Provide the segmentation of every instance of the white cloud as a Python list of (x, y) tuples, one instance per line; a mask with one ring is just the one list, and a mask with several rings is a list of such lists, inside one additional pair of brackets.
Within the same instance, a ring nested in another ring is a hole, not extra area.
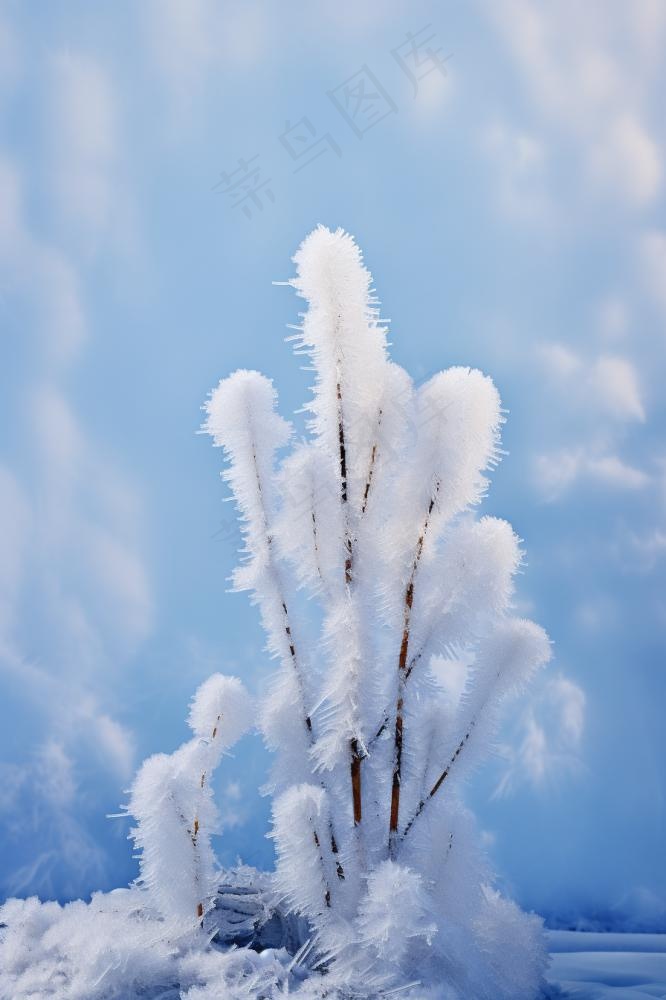
[(91, 730), (90, 743), (94, 740), (102, 752), (102, 756), (106, 761), (109, 767), (119, 778), (126, 780), (130, 778), (133, 772), (135, 764), (135, 739), (131, 731), (106, 713), (96, 711), (91, 714), (90, 720)]
[(583, 447), (572, 449), (565, 448), (536, 456), (533, 465), (533, 483), (544, 499), (551, 502), (557, 500), (579, 480), (616, 489), (633, 491), (645, 488), (651, 481), (650, 476), (641, 470), (626, 463), (615, 454), (595, 454), (588, 451)]
[(550, 680), (548, 687), (548, 693), (555, 707), (559, 707), (559, 711), (562, 728), (563, 737), (566, 743), (575, 747), (581, 742), (584, 730), (585, 716), (585, 693), (577, 684), (561, 674)]
[(147, 5), (145, 27), (150, 49), (158, 66), (169, 82), (177, 102), (183, 105), (192, 95), (192, 91), (201, 85), (203, 74), (211, 54), (213, 39), (211, 28), (215, 15), (215, 4), (208, 0), (164, 0), (164, 2), (152, 2)]
[(485, 8), (524, 79), (525, 90), (544, 120), (548, 120), (566, 142), (571, 142), (585, 170), (578, 173), (587, 179), (587, 193), (596, 196), (600, 189), (610, 198), (636, 208), (653, 201), (661, 190), (662, 162), (661, 148), (647, 126), (653, 113), (657, 117), (660, 109), (650, 107), (650, 96), (659, 92), (656, 80), (662, 69), (655, 53), (655, 34), (663, 31), (663, 17), (655, 15), (652, 0), (639, 0), (629, 8), (621, 3), (592, 0), (584, 5), (571, 0), (560, 0), (559, 4), (537, 5), (527, 0), (501, 0)]
[(578, 626), (587, 632), (600, 633), (604, 630), (608, 630), (618, 618), (618, 610), (613, 598), (606, 595), (588, 595), (577, 607), (575, 613), (575, 619)]
[(662, 176), (661, 152), (658, 145), (638, 119), (625, 112), (612, 120), (587, 152), (587, 161), (593, 184), (600, 184), (606, 187), (611, 195), (618, 192), (629, 202), (639, 206), (651, 202), (660, 191)]
[(542, 682), (511, 732), (511, 742), (501, 748), (507, 763), (494, 791), (494, 797), (504, 797), (526, 783), (537, 788), (547, 787), (561, 779), (566, 774), (579, 770), (581, 765), (580, 752), (585, 726), (585, 693), (579, 685), (561, 673)]
[(23, 187), (20, 173), (14, 164), (0, 154), (0, 263), (4, 266), (7, 283), (7, 298), (17, 296), (31, 311), (30, 331), (38, 336), (42, 347), (44, 363), (71, 361), (78, 351), (86, 335), (86, 324), (78, 275), (66, 257), (58, 250), (33, 235), (25, 218)]
[[(7, 284), (2, 288), (5, 310), (21, 316), (21, 331), (33, 338), (31, 385), (23, 385), (19, 399), (24, 408), (10, 415), (18, 458), (14, 467), (0, 467), (0, 518), (13, 529), (0, 535), (0, 672), (11, 678), (12, 698), (25, 704), (27, 722), (39, 735), (39, 751), (20, 765), (24, 777), (15, 793), (29, 797), (35, 829), (19, 831), (47, 845), (33, 862), (15, 871), (10, 889), (52, 892), (54, 873), (58, 872), (58, 892), (67, 891), (61, 875), (66, 870), (75, 894), (85, 888), (85, 878), (102, 877), (104, 856), (85, 831), (79, 817), (82, 793), (74, 780), (78, 762), (97, 753), (99, 773), (126, 782), (134, 766), (134, 737), (109, 709), (121, 668), (153, 626), (153, 592), (142, 552), (142, 505), (135, 488), (89, 435), (62, 383), (63, 368), (76, 359), (87, 331), (78, 272), (63, 253), (36, 236), (28, 224), (21, 174), (14, 164), (0, 157), (0, 258)], [(110, 153), (106, 125), (90, 110), (99, 100), (87, 107), (70, 108), (72, 129), (67, 134), (76, 177), (83, 183), (83, 203), (95, 188), (82, 175), (95, 172)], [(101, 223), (88, 200), (83, 221), (93, 227)], [(76, 78), (83, 88), (90, 81)]]
[(581, 359), (569, 348), (557, 342), (549, 342), (537, 346), (537, 353), (544, 369), (550, 374), (562, 378), (570, 377), (582, 367)]
[(616, 533), (614, 540), (615, 555), (623, 569), (638, 573), (650, 573), (666, 556), (666, 527), (659, 525), (646, 530), (627, 528)]
[(438, 69), (430, 69), (418, 83), (418, 90), (415, 97), (407, 107), (409, 114), (409, 121), (419, 125), (431, 127), (434, 120), (439, 120), (442, 114), (451, 104), (457, 89), (457, 76), (451, 62), (447, 61), (443, 71)]
[(220, 812), (223, 829), (227, 830), (236, 828), (243, 825), (247, 822), (249, 815), (247, 807), (247, 803), (243, 805), (243, 794), (241, 786), (238, 782), (231, 781), (227, 783), (221, 792), (220, 801)]
[(36, 324), (50, 354), (57, 360), (69, 360), (77, 354), (87, 335), (87, 324), (80, 281), (77, 271), (62, 253), (43, 244), (36, 244), (33, 249), (33, 253), (25, 264), (24, 277), (29, 277), (33, 293), (36, 286), (35, 304), (36, 308)]
[(659, 70), (663, 65), (663, 49), (666, 38), (666, 8), (660, 0), (639, 0), (628, 7), (620, 6), (628, 21), (636, 42), (636, 48), (642, 64), (652, 71)]
[(624, 462), (616, 455), (608, 455), (597, 458), (588, 457), (584, 464), (583, 469), (586, 474), (602, 483), (622, 489), (637, 490), (644, 488), (650, 483), (650, 477), (642, 471)]
[[(75, 718), (62, 725), (62, 732), (48, 737), (36, 746), (34, 754), (20, 764), (0, 762), (0, 813), (7, 845), (16, 849), (16, 857), (25, 856), (24, 844), (38, 844), (40, 849), (32, 853), (29, 860), (7, 875), (5, 887), (9, 894), (38, 893), (46, 898), (60, 895), (85, 896), (91, 884), (98, 884), (108, 876), (106, 853), (86, 830), (83, 815), (86, 801), (77, 782), (75, 753), (83, 751), (87, 761), (100, 740), (99, 727), (104, 728), (105, 717), (92, 715), (90, 735), (95, 737), (82, 745), (75, 738), (80, 735)], [(114, 740), (101, 742), (100, 763), (124, 781), (128, 776), (127, 761), (121, 757), (116, 762), (107, 760), (107, 754), (114, 749)], [(61, 706), (65, 693), (61, 690), (50, 695)], [(122, 763), (122, 771), (115, 763)]]
[(590, 376), (591, 387), (601, 407), (611, 415), (621, 420), (636, 420), (641, 422), (645, 421), (645, 412), (641, 396), (637, 374), (633, 365), (624, 358), (603, 356), (594, 363)]
[(22, 188), (19, 174), (16, 168), (7, 158), (0, 156), (0, 249), (5, 252), (17, 238), (20, 238), (22, 202)]
[(482, 132), (481, 147), (491, 162), (492, 174), (499, 210), (510, 217), (533, 221), (541, 221), (547, 217), (552, 221), (552, 207), (546, 194), (543, 170), (547, 152), (541, 139), (524, 131), (514, 129), (502, 122), (496, 121)]
[(17, 764), (11, 763), (0, 762), (0, 814), (8, 813), (15, 809), (18, 800), (26, 779), (26, 769)]
[(490, 850), (495, 846), (497, 838), (496, 833), (490, 830), (484, 830), (479, 830), (479, 839), (482, 846), (485, 850)]
[(598, 306), (598, 321), (600, 334), (607, 340), (618, 340), (626, 333), (629, 321), (628, 309), (625, 301), (617, 295), (609, 295)]
[(0, 532), (0, 648), (6, 643), (14, 623), (16, 605), (21, 584), (25, 574), (25, 555), (30, 517), (26, 498), (16, 478), (7, 467), (0, 465), (0, 524), (3, 528)]
[(89, 561), (91, 578), (97, 581), (100, 594), (100, 604), (104, 611), (103, 617), (111, 628), (119, 629), (125, 643), (131, 647), (148, 637), (153, 621), (153, 602), (150, 582), (142, 559), (134, 547), (104, 528), (94, 527), (88, 531), (86, 540), (89, 548)]
[(199, 97), (212, 70), (231, 67), (241, 70), (258, 66), (273, 40), (267, 10), (263, 5), (250, 1), (237, 6), (221, 5), (213, 0), (153, 0), (144, 6), (144, 29), (152, 62), (164, 81), (170, 102), (168, 121), (170, 127), (176, 134), (193, 121), (193, 108), (200, 106)]
[(81, 225), (86, 235), (95, 235), (109, 225), (119, 208), (113, 182), (113, 168), (119, 141), (117, 133), (117, 115), (112, 87), (102, 67), (92, 58), (81, 53), (67, 51), (56, 55), (52, 60), (47, 94), (50, 173), (53, 193), (63, 221), (71, 220)]
[(56, 647), (89, 664), (99, 663), (104, 650), (123, 660), (149, 634), (153, 621), (152, 589), (140, 548), (141, 506), (136, 495), (118, 469), (92, 444), (79, 418), (61, 391), (53, 384), (46, 383), (28, 395), (31, 439), (27, 444), (34, 457), (34, 468), (39, 470), (39, 483), (33, 484), (40, 499), (36, 512), (35, 539), (37, 551), (36, 571), (41, 574), (45, 606), (51, 609), (50, 619)]
[(559, 499), (569, 488), (577, 478), (580, 472), (581, 464), (581, 452), (565, 448), (554, 452), (537, 455), (533, 464), (533, 481), (538, 491), (546, 500), (551, 501)]
[(37, 748), (35, 771), (35, 782), (37, 794), (59, 808), (64, 808), (70, 805), (74, 799), (77, 791), (73, 768), (73, 762), (62, 743), (54, 739), (50, 739)]
[(76, 417), (69, 402), (61, 390), (52, 382), (46, 382), (35, 388), (29, 395), (29, 418), (38, 460), (52, 488), (62, 488), (64, 484), (75, 485), (84, 456), (85, 446), (85, 438), (83, 429)]
[(567, 407), (575, 406), (596, 416), (607, 418), (611, 417), (620, 423), (636, 421), (644, 422), (646, 416), (637, 372), (633, 364), (625, 358), (617, 356), (602, 355), (591, 362), (586, 362), (568, 346), (555, 342), (545, 342), (536, 347), (537, 360), (559, 391), (565, 394)]
[(0, 108), (2, 108), (2, 102), (9, 94), (21, 72), (23, 59), (19, 42), (12, 27), (6, 19), (0, 16)]
[(639, 241), (638, 262), (641, 277), (647, 290), (654, 300), (662, 309), (666, 311), (666, 233), (659, 230), (653, 230), (643, 234)]
[[(9, 471), (0, 468), (0, 516), (9, 517), (14, 530), (2, 539), (0, 586), (0, 671), (10, 671), (15, 689), (28, 700), (43, 741), (33, 780), (43, 803), (65, 810), (77, 792), (72, 777), (73, 761), (97, 751), (100, 767), (125, 782), (131, 774), (135, 757), (134, 736), (104, 708), (122, 662), (130, 656), (152, 628), (153, 604), (150, 582), (138, 546), (137, 504), (128, 502), (130, 490), (107, 460), (102, 477), (95, 472), (100, 458), (65, 398), (52, 386), (44, 386), (31, 399), (32, 427), (28, 420), (23, 424), (30, 432), (24, 442), (24, 451), (33, 456), (29, 464), (36, 472), (30, 493), (35, 513), (27, 511), (27, 491)], [(29, 663), (31, 629), (24, 627), (33, 615), (36, 601), (40, 610), (39, 643), (43, 652), (38, 667)], [(23, 606), (20, 584), (25, 576), (30, 586), (30, 603)], [(106, 487), (115, 477), (120, 481), (110, 503), (106, 495)], [(62, 704), (69, 706), (64, 717)]]
[(12, 811), (3, 816), (7, 843), (16, 843), (19, 850), (25, 841), (33, 839), (44, 848), (8, 875), (5, 887), (8, 895), (21, 896), (30, 893), (46, 898), (62, 896), (86, 896), (91, 884), (101, 884), (108, 876), (108, 859), (104, 851), (84, 828), (83, 824), (70, 808), (62, 807), (40, 794), (39, 779), (34, 768), (25, 776), (24, 791), (31, 803), (30, 810), (20, 810), (18, 823)]

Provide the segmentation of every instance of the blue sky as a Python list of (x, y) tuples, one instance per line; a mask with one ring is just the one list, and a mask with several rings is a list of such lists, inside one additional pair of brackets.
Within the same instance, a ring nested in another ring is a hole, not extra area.
[[(290, 256), (317, 222), (349, 229), (361, 244), (391, 325), (394, 357), (418, 379), (454, 362), (475, 365), (494, 376), (508, 412), (502, 462), (484, 509), (511, 520), (528, 549), (518, 608), (545, 625), (555, 644), (555, 660), (526, 699), (511, 709), (496, 758), (475, 779), (469, 794), (503, 885), (525, 904), (564, 918), (598, 914), (666, 924), (664, 776), (666, 484), (665, 424), (666, 220), (664, 209), (666, 7), (651, 0), (545, 4), (518, 0), (434, 4), (425, 2), (222, 3), (211, 0), (38, 4), (0, 5), (0, 526), (0, 893), (66, 898), (125, 883), (134, 873), (125, 821), (113, 818), (138, 762), (150, 752), (173, 749), (185, 736), (186, 703), (198, 683), (214, 670), (239, 673), (259, 692), (271, 672), (254, 608), (225, 590), (240, 539), (218, 477), (219, 456), (197, 432), (205, 395), (221, 376), (240, 366), (258, 368), (276, 379), (285, 416), (306, 399), (307, 379), (283, 340), (300, 307), (291, 290), (270, 283), (291, 276)], [(221, 770), (218, 795), (227, 826), (218, 848), (223, 861), (271, 864), (267, 802), (257, 794), (268, 760), (258, 739), (246, 738)], [(421, 45), (416, 63), (407, 33)], [(445, 74), (426, 50), (439, 50)]]

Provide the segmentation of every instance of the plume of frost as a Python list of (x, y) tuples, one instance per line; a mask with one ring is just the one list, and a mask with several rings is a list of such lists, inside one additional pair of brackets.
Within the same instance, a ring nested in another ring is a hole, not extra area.
[(297, 275), (290, 283), (308, 303), (309, 308), (296, 338), (298, 350), (309, 353), (315, 372), (313, 399), (307, 406), (312, 415), (311, 426), (316, 440), (333, 461), (343, 458), (340, 453), (344, 447), (344, 467), (340, 470), (341, 492), (353, 515), (358, 515), (362, 508), (368, 471), (371, 465), (388, 363), (386, 352), (386, 330), (380, 321), (376, 301), (371, 292), (371, 276), (363, 264), (361, 253), (351, 236), (339, 230), (333, 233), (320, 225), (303, 243), (295, 257)]
[(415, 822), (429, 806), (445, 782), (470, 765), (488, 747), (498, 720), (499, 711), (506, 698), (517, 693), (527, 684), (535, 670), (547, 663), (552, 655), (547, 635), (539, 626), (527, 620), (508, 618), (499, 622), (494, 631), (480, 642), (469, 689), (462, 701), (455, 724), (443, 740), (435, 740), (433, 745), (438, 751), (431, 754), (422, 796), (416, 808), (407, 821), (401, 836), (406, 837)]
[(437, 930), (437, 924), (433, 917), (431, 900), (417, 871), (389, 860), (385, 860), (376, 866), (367, 878), (367, 890), (360, 903), (356, 924), (360, 941), (375, 954), (380, 962), (390, 963), (400, 968), (408, 953), (419, 939), (430, 945)]
[[(308, 669), (305, 644), (299, 641), (293, 614), (292, 596), (279, 561), (274, 534), (277, 515), (277, 485), (274, 477), (276, 452), (287, 443), (291, 435), (290, 425), (276, 412), (277, 395), (270, 380), (257, 372), (241, 370), (220, 382), (206, 404), (207, 417), (203, 428), (212, 436), (215, 445), (223, 448), (229, 464), (223, 475), (230, 487), (239, 512), (245, 546), (243, 563), (234, 572), (235, 588), (250, 590), (253, 600), (259, 606), (270, 653), (280, 661), (280, 685), (282, 697), (278, 697), (282, 716), (287, 716), (291, 735), (288, 745), (268, 740), (275, 750), (285, 750), (286, 759), (281, 760), (276, 776), (288, 765), (291, 774), (297, 767), (300, 780), (309, 780), (312, 774), (309, 753), (313, 741), (311, 720), (309, 714)], [(272, 707), (269, 701), (263, 712), (267, 732), (279, 730), (281, 720), (271, 721)]]
[(330, 824), (327, 793), (319, 786), (303, 784), (288, 789), (275, 800), (273, 807), (273, 834), (275, 838), (277, 855), (276, 886), (292, 910), (311, 919), (313, 923), (319, 924), (332, 904), (331, 887), (335, 888), (336, 877), (334, 864), (326, 834)]
[(209, 751), (213, 767), (217, 766), (224, 750), (234, 745), (253, 725), (253, 702), (241, 681), (237, 677), (213, 674), (199, 686), (191, 702), (188, 723), (194, 734)]
[(253, 724), (253, 704), (245, 688), (237, 678), (215, 674), (202, 684), (192, 700), (188, 722), (195, 736), (170, 755), (156, 754), (143, 763), (134, 781), (126, 810), (138, 823), (130, 833), (140, 854), (140, 885), (145, 888), (156, 911), (173, 924), (185, 928), (198, 926), (212, 906), (217, 892), (218, 868), (210, 838), (220, 824), (212, 793), (211, 778), (223, 755)]

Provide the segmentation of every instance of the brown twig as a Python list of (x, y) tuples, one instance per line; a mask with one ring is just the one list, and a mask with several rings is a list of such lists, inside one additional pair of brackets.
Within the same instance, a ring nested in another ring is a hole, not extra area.
[(472, 719), (468, 730), (460, 741), (456, 749), (447, 765), (438, 777), (428, 794), (421, 799), (413, 815), (404, 829), (401, 840), (405, 839), (417, 818), (421, 815), (424, 809), (436, 794), (450, 774), (452, 768), (469, 739), (476, 724), (476, 719)]
[[(188, 829), (192, 842), (196, 856), (200, 826), (199, 818), (195, 814), (192, 831)], [(214, 740), (217, 736), (219, 724), (223, 715), (218, 715), (212, 731), (211, 740)], [(203, 925), (204, 904), (201, 900), (197, 905), (197, 917), (201, 920)], [(201, 773), (199, 785), (200, 789), (204, 788), (206, 777), (206, 770)]]
[(408, 655), (410, 636), (411, 619), (414, 597), (415, 582), (430, 522), (440, 485), (438, 481), (429, 503), (428, 509), (417, 542), (410, 577), (405, 590), (403, 620), (403, 631), (398, 661), (398, 688), (394, 742), (394, 752), (389, 832), (389, 855), (393, 857), (398, 833), (402, 768), (404, 689), (408, 673)]

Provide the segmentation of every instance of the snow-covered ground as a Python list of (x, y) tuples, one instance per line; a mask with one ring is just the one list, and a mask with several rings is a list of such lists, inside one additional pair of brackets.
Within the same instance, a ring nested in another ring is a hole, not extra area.
[[(107, 894), (96, 894), (89, 905), (79, 900), (64, 907), (54, 903), (40, 904), (37, 900), (11, 901), (0, 912), (0, 1000), (158, 1000), (255, 1000), (260, 996), (321, 997), (321, 987), (308, 990), (304, 980), (306, 970), (283, 951), (222, 950), (190, 943), (163, 922), (150, 921), (137, 903), (138, 890), (120, 890)], [(549, 931), (550, 962), (548, 1000), (640, 1000), (666, 997), (666, 934), (621, 934)], [(433, 1000), (441, 995), (436, 988), (421, 990), (417, 987), (404, 993), (415, 1000)], [(461, 994), (464, 1000), (478, 1000), (479, 993), (466, 990)], [(483, 988), (483, 998), (494, 996)]]
[(561, 989), (561, 996), (579, 1000), (644, 1000), (648, 998), (666, 998), (666, 934), (589, 933), (551, 930), (548, 934), (552, 962), (548, 973), (549, 982)]

